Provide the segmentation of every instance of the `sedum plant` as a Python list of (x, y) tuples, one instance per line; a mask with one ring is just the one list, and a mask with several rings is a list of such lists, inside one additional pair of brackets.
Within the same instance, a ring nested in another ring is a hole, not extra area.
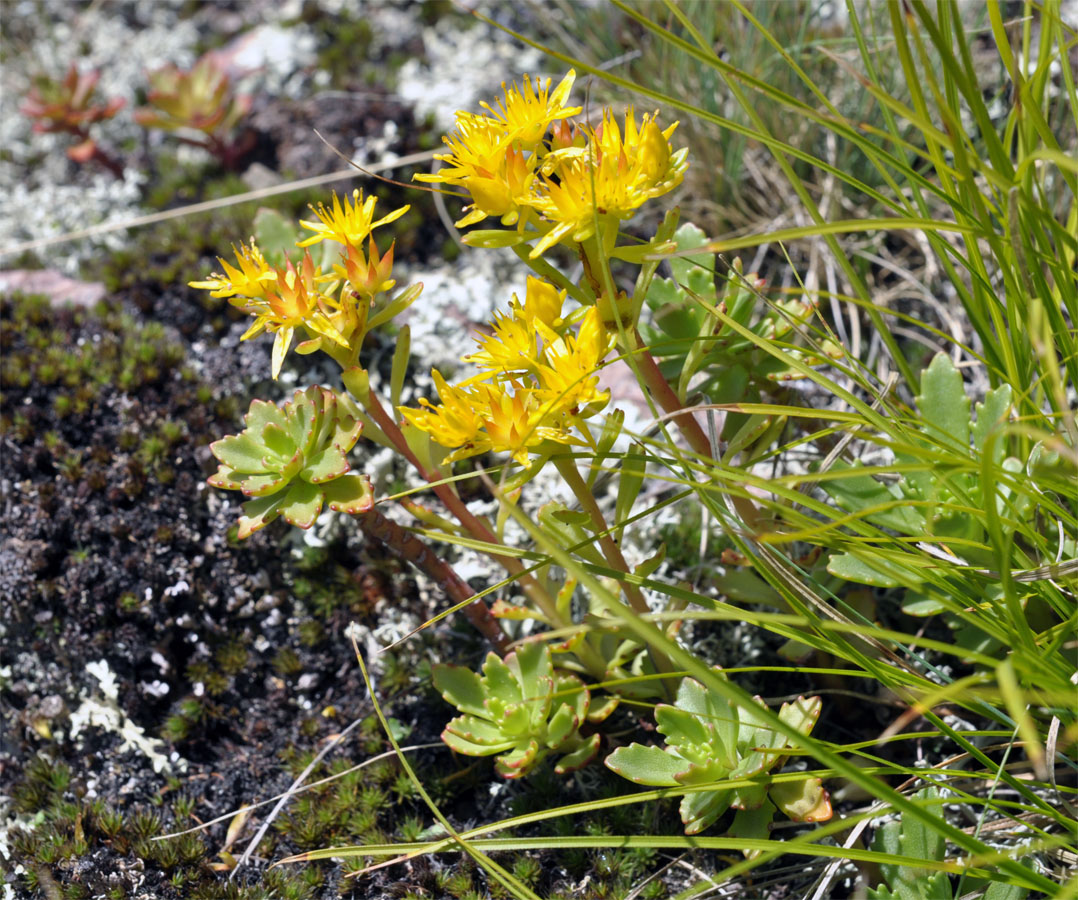
[(219, 58), (214, 53), (207, 53), (200, 58), (190, 70), (183, 70), (174, 65), (168, 65), (149, 73), (150, 89), (147, 95), (147, 105), (135, 111), (135, 120), (144, 127), (178, 133), (180, 141), (204, 148), (217, 157), (226, 168), (235, 168), (242, 156), (250, 150), (254, 140), (253, 134), (248, 131), (237, 139), (232, 134), (251, 108), (251, 97), (235, 93), (231, 79)]
[(36, 79), (19, 110), (34, 121), (33, 130), (39, 133), (67, 133), (79, 142), (66, 150), (69, 159), (81, 163), (96, 161), (118, 177), (123, 177), (123, 166), (99, 146), (89, 132), (90, 125), (110, 119), (124, 106), (126, 101), (121, 98), (113, 98), (103, 103), (98, 102), (95, 96), (100, 73), (96, 71), (82, 73), (72, 62), (63, 80), (44, 76)]
[(447, 701), (463, 713), (448, 724), (441, 737), (452, 750), (471, 756), (496, 755), (495, 768), (500, 775), (511, 779), (526, 776), (549, 755), (561, 756), (554, 770), (560, 775), (584, 766), (596, 756), (600, 740), (598, 733), (585, 737), (579, 730), (589, 719), (590, 692), (578, 676), (554, 669), (549, 647), (543, 642), (526, 643), (502, 659), (490, 652), (479, 675), (462, 666), (441, 664), (433, 667), (433, 683)]
[[(776, 807), (802, 822), (824, 819), (831, 811), (818, 779), (775, 779), (771, 774), (791, 748), (747, 708), (735, 713), (732, 737), (696, 741), (708, 728), (696, 720), (701, 690), (668, 656), (687, 598), (663, 598), (668, 621), (653, 640), (638, 627), (653, 611), (643, 588), (663, 563), (663, 550), (631, 566), (621, 550), (633, 508), (647, 478), (647, 456), (639, 450), (623, 451), (625, 413), (613, 404), (602, 370), (616, 357), (629, 358), (640, 385), (676, 426), (696, 459), (711, 460), (712, 444), (690, 408), (682, 384), (673, 386), (639, 331), (664, 289), (669, 302), (718, 304), (710, 268), (711, 294), (689, 269), (675, 268), (675, 278), (692, 277), (688, 291), (655, 283), (659, 253), (676, 250), (677, 213), (668, 214), (647, 240), (621, 231), (644, 205), (676, 188), (688, 167), (687, 151), (671, 144), (678, 123), (660, 126), (657, 113), (615, 115), (609, 108), (589, 123), (568, 100), (576, 76), (571, 71), (558, 85), (526, 79), (480, 113), (460, 112), (437, 173), (417, 178), (465, 192), (464, 228), (494, 218), (502, 227), (475, 229), (463, 238), (471, 246), (511, 248), (531, 270), (523, 298), (515, 296), (476, 338), (476, 349), (461, 360), (466, 373), (431, 373), (437, 397), (402, 402), (410, 361), (409, 327), (399, 324), (389, 378), (379, 382), (364, 366), (364, 340), (373, 328), (391, 325), (421, 294), (422, 284), (397, 289), (392, 247), (379, 249), (376, 230), (402, 216), (407, 206), (378, 216), (373, 197), (336, 198), (295, 230), (273, 215), (260, 215), (259, 239), (235, 247), (235, 262), (220, 259), (221, 271), (191, 285), (226, 299), (254, 319), (242, 339), (273, 334), (271, 373), (277, 379), (292, 349), (300, 356), (322, 352), (340, 366), (340, 388), (309, 387), (282, 408), (255, 401), (244, 432), (213, 445), (222, 466), (210, 483), (247, 494), (241, 538), (279, 518), (309, 528), (325, 504), (348, 514), (367, 538), (382, 542), (432, 576), (494, 647), (479, 674), (452, 663), (435, 667), (434, 684), (459, 712), (442, 733), (446, 744), (464, 755), (495, 756), (495, 771), (508, 778), (524, 777), (551, 758), (559, 774), (584, 766), (596, 756), (602, 737), (589, 729), (607, 718), (623, 699), (679, 699), (657, 709), (671, 752), (634, 746), (616, 751), (609, 763), (640, 782), (651, 776), (632, 762), (656, 753), (663, 759), (662, 784), (694, 786), (722, 779), (754, 779), (756, 784), (692, 793), (683, 804), (689, 828), (702, 830), (732, 805), (741, 809), (736, 827), (762, 835)], [(427, 535), (468, 542), (490, 554), (520, 596), (487, 606), (424, 539), (382, 513), (368, 479), (350, 470), (362, 453), (361, 437), (393, 451), (427, 482), (442, 507), (433, 510), (405, 497), (401, 505)], [(580, 508), (547, 501), (537, 515), (539, 532), (568, 552), (568, 564), (522, 562), (534, 548), (507, 538), (507, 521), (524, 517), (522, 500), (544, 470), (559, 477)], [(497, 516), (492, 520), (472, 509), (458, 491), (455, 464), (480, 457), (499, 474)], [(685, 344), (684, 370), (714, 372), (742, 352), (722, 336), (711, 359)], [(820, 712), (819, 698), (782, 707), (781, 720), (806, 735)], [(738, 295), (737, 319), (778, 333), (786, 319), (752, 314), (750, 291)], [(612, 526), (600, 501), (599, 470), (609, 460), (617, 495)], [(581, 262), (579, 278), (570, 278), (547, 258), (557, 245)], [(692, 326), (715, 335), (707, 311)], [(739, 515), (752, 519), (753, 503), (739, 500)], [(510, 652), (510, 636), (529, 638)], [(593, 702), (599, 684), (609, 692)]]
[[(735, 708), (724, 698), (690, 677), (680, 683), (675, 704), (657, 704), (654, 712), (657, 729), (665, 737), (665, 747), (632, 744), (618, 748), (604, 760), (608, 768), (635, 783), (663, 787), (715, 787), (685, 794), (679, 810), (686, 834), (697, 834), (710, 826), (731, 807), (738, 810), (730, 830), (739, 837), (766, 837), (774, 814), (779, 810), (795, 821), (814, 822), (830, 819), (832, 812), (829, 798), (818, 777), (773, 781), (768, 774), (782, 766), (786, 752), (794, 747), (787, 737), (766, 726), (750, 705)], [(822, 710), (819, 696), (783, 704), (778, 714), (779, 719), (807, 737)], [(748, 782), (725, 787), (722, 782)]]
[(293, 400), (282, 407), (255, 399), (245, 417), (246, 428), (239, 434), (228, 436), (211, 444), (211, 450), (220, 463), (217, 473), (208, 480), (211, 485), (225, 490), (240, 490), (248, 499), (239, 523), (239, 537), (243, 539), (280, 516), (292, 525), (309, 529), (327, 502), (331, 509), (352, 513), (366, 512), (374, 504), (368, 477), (351, 473), (347, 455), (354, 446), (363, 428), (350, 398), (314, 385), (296, 393)]

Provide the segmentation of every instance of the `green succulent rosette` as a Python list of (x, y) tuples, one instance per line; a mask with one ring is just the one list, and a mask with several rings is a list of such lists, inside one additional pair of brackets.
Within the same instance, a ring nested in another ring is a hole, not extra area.
[[(633, 744), (617, 748), (604, 762), (612, 771), (636, 783), (662, 787), (693, 786), (725, 782), (741, 782), (735, 786), (686, 793), (679, 810), (687, 834), (696, 834), (707, 828), (731, 807), (739, 810), (730, 831), (741, 837), (766, 837), (772, 817), (778, 809), (796, 821), (826, 821), (832, 814), (829, 798), (818, 777), (776, 782), (762, 776), (781, 767), (792, 741), (763, 722), (754, 704), (735, 709), (724, 697), (691, 678), (683, 679), (674, 705), (658, 704), (654, 712), (658, 730), (665, 737), (666, 747)], [(819, 696), (783, 704), (778, 714), (782, 721), (807, 737), (822, 710)]]
[(347, 455), (358, 440), (362, 428), (357, 409), (348, 397), (315, 385), (297, 393), (282, 407), (255, 399), (245, 417), (245, 430), (212, 443), (210, 449), (221, 465), (208, 481), (213, 487), (240, 491), (251, 499), (244, 503), (244, 514), (239, 521), (239, 538), (245, 538), (281, 515), (291, 524), (306, 529), (312, 525), (326, 504), (335, 510), (357, 515), (373, 507), (373, 493), (367, 476), (350, 473)]
[(433, 668), (433, 683), (447, 701), (463, 713), (448, 724), (441, 738), (450, 748), (465, 755), (484, 756), (497, 754), (496, 771), (504, 777), (512, 779), (525, 776), (551, 753), (563, 754), (554, 771), (560, 774), (580, 768), (594, 759), (601, 738), (597, 733), (587, 738), (578, 732), (588, 716), (590, 692), (577, 676), (554, 670), (549, 647), (543, 643), (529, 643), (506, 655), (504, 661), (493, 653), (489, 654), (479, 675), (464, 666), (438, 665)]

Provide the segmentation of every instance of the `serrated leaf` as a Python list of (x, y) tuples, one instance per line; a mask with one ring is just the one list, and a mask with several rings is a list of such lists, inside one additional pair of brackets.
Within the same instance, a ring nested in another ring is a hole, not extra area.
[(710, 744), (714, 733), (708, 730), (700, 719), (692, 713), (667, 704), (660, 704), (655, 707), (654, 715), (658, 730), (666, 739), (667, 744), (677, 747), (687, 744)]
[[(689, 255), (672, 256), (668, 261), (675, 280), (684, 285), (692, 271), (697, 270), (714, 274), (716, 257), (714, 253), (706, 251)], [(708, 244), (707, 235), (693, 223), (687, 222), (676, 229), (674, 236), (679, 252), (696, 250)]]
[(219, 488), (229, 490), (241, 490), (243, 485), (243, 480), (245, 476), (236, 477), (236, 474), (232, 468), (223, 464), (219, 466), (217, 472), (207, 480), (210, 485)]
[(507, 778), (515, 778), (523, 776), (539, 759), (539, 746), (535, 740), (530, 740), (526, 746), (516, 748), (510, 752), (498, 757), (496, 761), (496, 771)]
[(282, 491), (267, 497), (257, 498), (243, 503), (244, 514), (239, 521), (238, 537), (242, 540), (271, 522), (281, 514), (281, 507), (285, 499), (285, 495)]
[(733, 798), (730, 805), (738, 810), (754, 810), (765, 804), (767, 800), (767, 784), (761, 784), (746, 785), (733, 789)]
[(373, 491), (368, 475), (349, 474), (336, 478), (324, 485), (325, 499), (331, 509), (353, 515), (369, 511), (374, 505)]
[(503, 711), (495, 723), (505, 735), (517, 738), (531, 733), (532, 720), (530, 707), (524, 704), (509, 704)]
[[(778, 714), (779, 719), (805, 736), (810, 734), (819, 716), (822, 706), (821, 698), (816, 696), (808, 698), (800, 697), (795, 701), (783, 704)], [(788, 743), (785, 738), (781, 738), (784, 743)]]
[(577, 729), (579, 722), (570, 704), (562, 703), (551, 717), (547, 726), (547, 737), (546, 744), (550, 749), (555, 750), (569, 738)]
[(288, 422), (286, 414), (275, 404), (256, 399), (251, 402), (248, 412), (243, 416), (246, 427), (255, 435), (261, 435), (268, 424), (274, 424), (287, 430)]
[(697, 834), (709, 827), (715, 820), (729, 809), (734, 793), (729, 790), (699, 792), (685, 795), (679, 807), (679, 813), (685, 826), (684, 830), (687, 835)]
[(513, 741), (507, 741), (502, 745), (494, 745), (478, 744), (447, 730), (440, 735), (444, 743), (455, 751), (470, 756), (490, 756), (513, 747)]
[(511, 667), (515, 662), (519, 650), (508, 654), (504, 663), (496, 654), (489, 653), (483, 667), (483, 690), (488, 702), (492, 699), (496, 699), (504, 705), (521, 703), (522, 698), (521, 687), (516, 673)]
[(982, 900), (1023, 900), (1028, 895), (1029, 891), (1025, 888), (1012, 884), (999, 881), (995, 881), (989, 885), (984, 894)]
[(561, 775), (580, 769), (592, 761), (597, 754), (601, 739), (598, 733), (592, 735), (584, 745), (570, 753), (563, 755), (555, 767), (556, 774)]
[(925, 524), (924, 514), (919, 507), (909, 505), (908, 501), (897, 486), (887, 486), (877, 481), (869, 475), (857, 472), (859, 466), (836, 463), (832, 468), (829, 476), (835, 472), (850, 472), (850, 477), (836, 478), (829, 477), (819, 483), (823, 490), (837, 502), (840, 508), (848, 512), (859, 513), (877, 508), (862, 517), (868, 521), (879, 526), (891, 528), (907, 535), (916, 535), (924, 532)]
[[(939, 831), (920, 819), (904, 815), (899, 821), (887, 823), (877, 831), (872, 844), (873, 849), (880, 852), (930, 861), (938, 861), (943, 859), (945, 848), (944, 838)], [(923, 893), (933, 885), (937, 874), (926, 869), (881, 863), (881, 872), (888, 887), (899, 897), (920, 898), (935, 900), (936, 896), (952, 896), (948, 894)], [(942, 809), (938, 803), (939, 791), (935, 788), (926, 788), (914, 795), (914, 800), (924, 801), (923, 808), (937, 818), (942, 818)], [(949, 882), (943, 879), (949, 892)]]
[(514, 741), (508, 736), (495, 724), (474, 715), (464, 715), (453, 719), (446, 725), (446, 731), (455, 736), (476, 745), (483, 747), (493, 747), (499, 752), (514, 745)]
[(657, 747), (634, 743), (627, 746), (618, 748), (604, 760), (604, 764), (618, 775), (638, 784), (662, 787), (678, 786), (677, 775), (687, 771), (689, 765), (685, 760), (668, 753)]
[[(1003, 384), (993, 390), (988, 391), (983, 402), (975, 405), (976, 422), (972, 427), (973, 444), (979, 452), (984, 453), (987, 446), (989, 437), (1006, 423), (1012, 400), (1012, 390), (1010, 384)], [(1005, 455), (1006, 441), (998, 438), (993, 442), (991, 457), (993, 463), (997, 466), (1001, 465)]]
[(946, 354), (938, 353), (927, 368), (921, 374), (921, 394), (916, 398), (917, 406), (929, 435), (949, 448), (968, 449), (970, 437), (970, 403), (965, 391), (961, 375)]
[(461, 711), (482, 717), (486, 717), (485, 693), (479, 676), (466, 667), (446, 664), (436, 664), (432, 669), (432, 680), (435, 687), (449, 703)]
[(287, 483), (287, 479), (277, 473), (261, 475), (250, 475), (243, 479), (241, 489), (247, 497), (265, 497), (274, 494), (282, 489)]
[(695, 679), (685, 678), (679, 686), (676, 706), (697, 716), (714, 730), (716, 756), (724, 752), (725, 756), (714, 761), (727, 769), (735, 762), (740, 725), (739, 717), (724, 697), (707, 689)]

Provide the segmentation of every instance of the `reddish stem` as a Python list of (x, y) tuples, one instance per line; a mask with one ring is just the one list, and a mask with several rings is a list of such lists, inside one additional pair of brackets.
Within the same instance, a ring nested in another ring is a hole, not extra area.
[(429, 576), (444, 589), (454, 604), (467, 603), (463, 610), (473, 624), (490, 642), (499, 654), (504, 655), (508, 649), (508, 639), (485, 603), (480, 600), (474, 600), (475, 593), (446, 562), (441, 559), (424, 543), (397, 523), (387, 518), (374, 507), (369, 511), (355, 516), (363, 532), (381, 542)]

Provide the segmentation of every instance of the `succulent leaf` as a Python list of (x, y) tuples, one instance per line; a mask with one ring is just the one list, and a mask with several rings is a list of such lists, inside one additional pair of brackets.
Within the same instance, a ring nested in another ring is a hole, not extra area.
[(282, 408), (260, 400), (253, 401), (245, 418), (246, 427), (240, 434), (228, 436), (210, 445), (221, 466), (208, 483), (220, 488), (237, 490), (254, 499), (245, 504), (239, 532), (242, 539), (280, 516), (299, 528), (310, 528), (328, 501), (331, 509), (355, 514), (370, 510), (374, 500), (367, 477), (347, 474), (350, 468), (346, 455), (358, 439), (361, 428), (351, 403), (339, 403), (334, 392), (315, 386), (296, 393)]
[[(635, 745), (617, 748), (604, 762), (613, 772), (639, 784), (669, 787), (702, 786), (706, 789), (686, 793), (679, 808), (686, 834), (696, 834), (712, 824), (732, 806), (743, 811), (774, 810), (776, 804), (798, 821), (823, 821), (831, 816), (830, 802), (819, 779), (808, 777), (794, 783), (773, 784), (767, 773), (781, 767), (789, 739), (766, 722), (760, 713), (766, 708), (761, 699), (733, 710), (726, 698), (689, 677), (682, 680), (674, 706), (659, 703), (654, 710), (658, 729), (665, 738), (666, 747)], [(783, 705), (778, 714), (781, 721), (802, 734), (808, 735), (820, 714), (821, 698), (802, 698)], [(742, 817), (739, 827), (765, 831), (771, 813)], [(720, 784), (751, 779), (753, 783), (727, 788)]]
[[(565, 754), (557, 768), (558, 773), (581, 767), (595, 757), (600, 736), (583, 737), (578, 730), (589, 709), (589, 693), (583, 683), (573, 675), (553, 670), (549, 645), (535, 642), (524, 644), (501, 660), (495, 653), (489, 653), (479, 675), (461, 666), (438, 665), (433, 668), (433, 682), (444, 698), (464, 714), (452, 720), (443, 733), (443, 741), (453, 749), (467, 755), (498, 755), (495, 770), (507, 779), (525, 776), (550, 753)], [(550, 717), (550, 709), (556, 705), (556, 712)]]
[(771, 799), (784, 814), (794, 821), (803, 822), (825, 821), (831, 818), (832, 810), (828, 793), (823, 787), (820, 778), (807, 778), (795, 781), (774, 784), (769, 792)]
[(617, 749), (605, 759), (606, 766), (619, 775), (638, 784), (662, 787), (675, 787), (680, 783), (677, 777), (688, 770), (689, 764), (681, 757), (655, 746), (648, 746), (635, 743)]

